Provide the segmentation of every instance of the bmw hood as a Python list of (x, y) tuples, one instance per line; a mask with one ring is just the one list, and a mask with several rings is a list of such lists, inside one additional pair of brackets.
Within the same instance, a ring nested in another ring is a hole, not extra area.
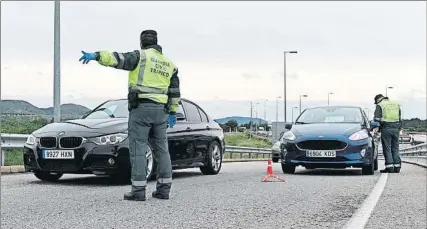
[(89, 137), (126, 131), (127, 129), (127, 118), (109, 118), (107, 119), (82, 119), (70, 120), (58, 123), (51, 123), (33, 132), (36, 137), (47, 136), (52, 136), (52, 134), (57, 134), (64, 131), (64, 136), (71, 136), (69, 135), (78, 136), (84, 136)]
[(354, 133), (362, 129), (360, 124), (354, 123), (324, 123), (320, 124), (301, 124), (293, 125), (292, 128), (292, 132), (296, 135), (340, 135), (349, 136)]

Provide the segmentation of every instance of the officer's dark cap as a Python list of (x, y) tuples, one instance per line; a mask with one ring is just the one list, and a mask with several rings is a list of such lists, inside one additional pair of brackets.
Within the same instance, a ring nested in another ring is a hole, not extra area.
[(141, 32), (141, 36), (144, 35), (148, 35), (148, 34), (152, 35), (157, 36), (157, 32), (154, 30), (145, 30)]
[(381, 94), (377, 94), (374, 98), (374, 104), (377, 104), (377, 101), (382, 98), (385, 97)]
[(145, 30), (141, 32), (140, 39), (141, 47), (143, 48), (152, 45), (157, 45), (158, 41), (157, 36), (157, 32), (154, 30)]

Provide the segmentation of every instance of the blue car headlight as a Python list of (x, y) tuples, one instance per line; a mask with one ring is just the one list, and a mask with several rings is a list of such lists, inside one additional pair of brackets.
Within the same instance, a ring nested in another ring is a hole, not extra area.
[(88, 139), (98, 145), (113, 145), (118, 144), (124, 141), (128, 136), (128, 134), (122, 133), (115, 133), (117, 134), (113, 134), (101, 136), (93, 138), (90, 138)]
[(284, 133), (282, 138), (283, 140), (287, 140), (291, 141), (296, 140), (296, 136), (290, 131), (288, 131)]
[(353, 133), (349, 138), (349, 139), (354, 141), (366, 139), (369, 137), (367, 131), (365, 130), (360, 130), (360, 131)]

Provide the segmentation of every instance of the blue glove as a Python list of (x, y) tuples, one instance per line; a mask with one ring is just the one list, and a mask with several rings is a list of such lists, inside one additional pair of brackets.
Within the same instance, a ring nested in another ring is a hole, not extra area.
[(176, 123), (176, 115), (174, 114), (170, 114), (168, 117), (168, 123), (170, 128), (173, 128)]
[(96, 60), (96, 54), (94, 53), (87, 53), (83, 51), (82, 50), (83, 56), (78, 60), (81, 61), (83, 60), (83, 64), (86, 64), (90, 62), (88, 61), (95, 60)]

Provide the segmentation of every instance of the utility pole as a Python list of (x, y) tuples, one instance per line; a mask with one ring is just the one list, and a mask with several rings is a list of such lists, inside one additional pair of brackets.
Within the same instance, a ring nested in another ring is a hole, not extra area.
[(60, 2), (59, 0), (55, 0), (54, 5), (54, 93), (53, 91), (54, 95), (53, 101), (54, 105), (54, 122), (60, 122), (61, 120), (60, 97)]

